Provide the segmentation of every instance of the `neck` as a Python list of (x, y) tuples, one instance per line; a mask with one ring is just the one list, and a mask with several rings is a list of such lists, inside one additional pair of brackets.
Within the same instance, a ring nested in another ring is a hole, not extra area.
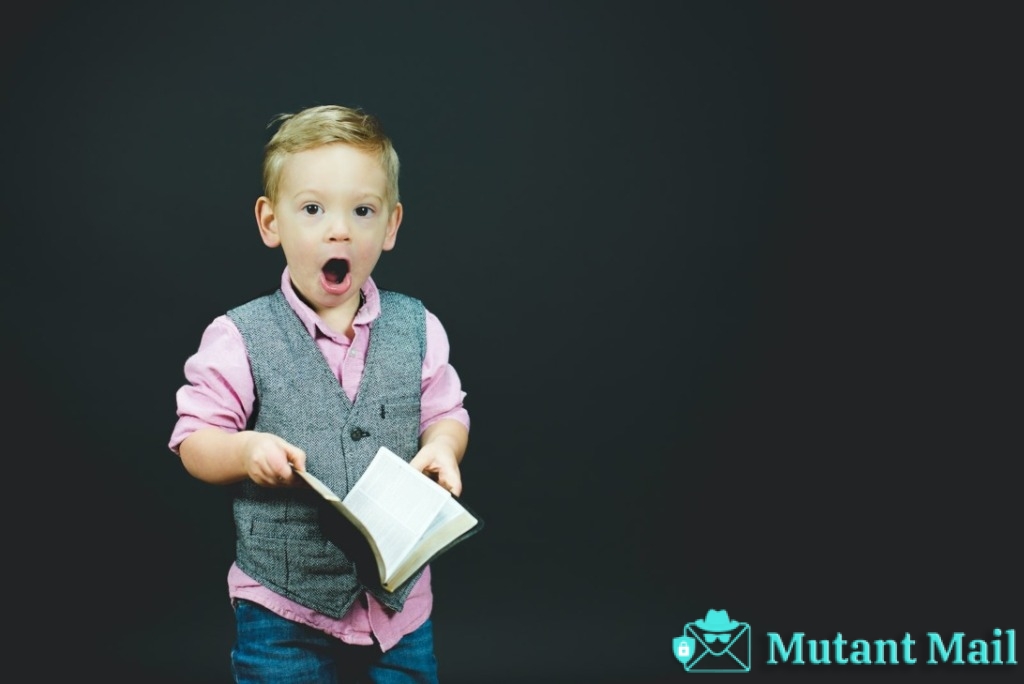
[(338, 333), (343, 334), (351, 340), (354, 336), (353, 321), (359, 310), (365, 302), (365, 296), (361, 289), (358, 294), (358, 299), (354, 299), (347, 302), (342, 306), (320, 314), (321, 319), (334, 331)]

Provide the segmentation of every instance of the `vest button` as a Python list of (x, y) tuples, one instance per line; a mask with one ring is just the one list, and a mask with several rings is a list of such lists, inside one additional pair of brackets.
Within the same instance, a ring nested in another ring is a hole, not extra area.
[(359, 441), (364, 437), (370, 436), (370, 433), (367, 432), (360, 428), (354, 428), (350, 433), (350, 437), (355, 441)]

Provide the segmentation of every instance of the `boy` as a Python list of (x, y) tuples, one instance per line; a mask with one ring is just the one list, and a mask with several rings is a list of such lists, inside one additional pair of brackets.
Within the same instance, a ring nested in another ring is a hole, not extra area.
[(282, 249), (286, 263), (278, 290), (231, 310), (208, 324), (197, 352), (184, 364), (187, 383), (177, 391), (177, 420), (169, 445), (192, 476), (211, 484), (232, 484), (237, 556), (228, 573), (229, 594), (235, 613), (237, 636), (230, 656), (237, 682), (437, 682), (429, 566), (391, 594), (334, 541), (314, 495), (292, 471), (307, 468), (343, 497), (380, 446), (387, 446), (456, 495), (462, 490), (459, 465), (467, 446), (469, 421), (459, 377), (448, 361), (448, 338), (440, 322), (417, 299), (378, 289), (370, 276), (382, 252), (393, 249), (403, 213), (398, 191), (399, 158), (376, 118), (357, 109), (329, 105), (278, 116), (279, 127), (265, 148), (263, 168), (264, 193), (254, 207), (262, 242)]

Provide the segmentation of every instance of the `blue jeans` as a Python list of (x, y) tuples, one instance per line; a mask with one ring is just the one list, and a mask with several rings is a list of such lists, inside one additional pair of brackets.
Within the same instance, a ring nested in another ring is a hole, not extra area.
[(432, 622), (429, 618), (422, 626), (404, 637), (391, 649), (382, 653), (377, 645), (367, 646), (349, 645), (318, 630), (286, 619), (250, 601), (238, 600), (235, 610), (237, 639), (230, 655), (235, 681), (241, 684), (438, 684), (437, 663), (434, 651)]

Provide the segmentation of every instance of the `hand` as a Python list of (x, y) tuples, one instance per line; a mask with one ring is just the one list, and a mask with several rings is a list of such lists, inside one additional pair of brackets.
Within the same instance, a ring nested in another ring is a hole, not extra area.
[(411, 461), (411, 465), (436, 481), (455, 496), (460, 496), (462, 489), (461, 474), (457, 457), (451, 446), (439, 440), (423, 445)]
[(302, 481), (294, 475), (293, 468), (301, 470), (305, 468), (305, 455), (304, 451), (273, 434), (258, 432), (245, 433), (247, 437), (241, 451), (242, 461), (247, 475), (255, 484), (267, 487), (292, 486)]

